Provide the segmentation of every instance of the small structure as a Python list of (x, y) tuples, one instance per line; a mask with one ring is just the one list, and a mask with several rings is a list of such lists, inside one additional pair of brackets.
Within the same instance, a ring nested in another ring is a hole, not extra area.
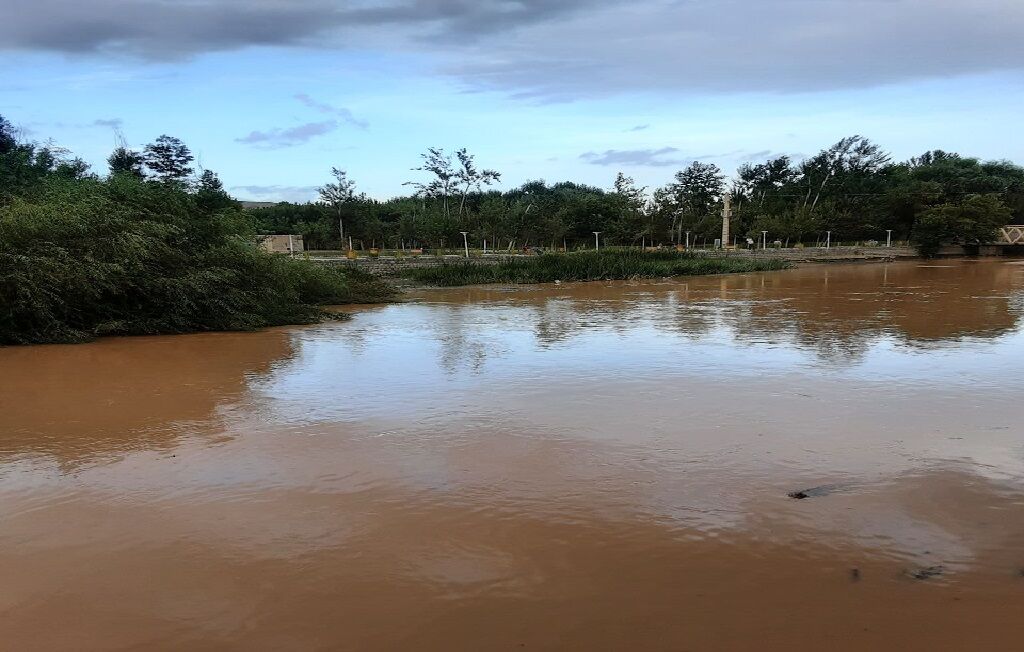
[(731, 236), (731, 219), (732, 215), (731, 200), (731, 194), (727, 192), (723, 197), (722, 222), (722, 232), (720, 246), (724, 248), (731, 248), (729, 244)]
[(289, 254), (290, 255), (304, 251), (303, 235), (266, 235), (261, 238), (260, 245), (263, 249), (271, 253)]
[(1024, 245), (1024, 225), (1007, 225), (1001, 229), (1001, 239), (998, 244)]

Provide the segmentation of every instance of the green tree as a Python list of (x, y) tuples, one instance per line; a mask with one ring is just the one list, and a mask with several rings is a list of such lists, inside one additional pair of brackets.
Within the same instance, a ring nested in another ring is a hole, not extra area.
[(826, 192), (826, 187), (837, 187), (837, 192), (844, 190), (848, 192), (860, 181), (878, 172), (890, 162), (890, 156), (877, 145), (861, 135), (854, 135), (843, 139), (803, 163), (800, 170), (807, 192), (802, 206), (813, 211)]
[(429, 148), (427, 152), (421, 155), (423, 161), (421, 165), (413, 170), (428, 172), (433, 176), (425, 182), (419, 182), (411, 181), (404, 184), (415, 188), (417, 197), (428, 199), (435, 199), (440, 201), (446, 219), (451, 215), (449, 202), (460, 180), (459, 173), (455, 168), (450, 155), (446, 154), (444, 150), (439, 148)]
[(230, 208), (236, 208), (237, 204), (224, 189), (223, 184), (216, 173), (211, 170), (204, 170), (201, 175), (197, 184), (195, 198), (197, 206), (206, 213), (213, 213)]
[(459, 167), (455, 175), (458, 183), (461, 187), (461, 198), (459, 210), (459, 215), (462, 216), (468, 195), (472, 189), (479, 193), (484, 186), (489, 186), (499, 181), (501, 177), (499, 172), (488, 169), (481, 170), (476, 167), (474, 157), (464, 148), (456, 151), (456, 156), (459, 162)]
[(357, 199), (355, 182), (348, 178), (346, 171), (334, 166), (331, 171), (334, 181), (326, 184), (319, 188), (319, 196), (321, 201), (332, 208), (336, 212), (340, 240), (341, 244), (340, 248), (345, 248), (345, 231), (344, 220), (346, 208)]
[(996, 195), (970, 195), (955, 203), (947, 203), (927, 209), (921, 215), (915, 228), (914, 237), (922, 253), (926, 255), (934, 255), (943, 244), (954, 243), (971, 245), (993, 241), (999, 228), (1009, 223), (1012, 216), (1011, 212)]
[(614, 191), (609, 199), (615, 204), (615, 217), (608, 226), (612, 238), (616, 241), (624, 243), (633, 243), (646, 237), (652, 237), (652, 231), (646, 219), (646, 209), (647, 203), (645, 195), (646, 188), (637, 187), (634, 179), (619, 171), (614, 182)]
[(145, 165), (156, 180), (166, 184), (181, 185), (187, 185), (189, 177), (194, 173), (190, 165), (194, 158), (188, 147), (179, 139), (166, 135), (162, 135), (154, 142), (144, 147), (143, 158)]
[(657, 209), (660, 213), (669, 215), (676, 242), (682, 242), (681, 234), (683, 230), (699, 231), (706, 237), (713, 234), (715, 229), (711, 221), (707, 219), (725, 191), (725, 177), (716, 165), (695, 161), (686, 168), (676, 173), (673, 180), (656, 194), (656, 200), (659, 205)]
[(145, 175), (143, 170), (144, 160), (143, 155), (124, 146), (118, 146), (107, 159), (110, 175), (126, 174), (138, 179), (142, 179)]

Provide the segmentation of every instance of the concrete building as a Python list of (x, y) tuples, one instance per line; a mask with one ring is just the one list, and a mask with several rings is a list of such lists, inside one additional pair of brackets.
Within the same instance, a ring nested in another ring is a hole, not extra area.
[(304, 248), (303, 237), (300, 235), (266, 235), (261, 238), (260, 245), (263, 249), (272, 253), (292, 254), (303, 252)]

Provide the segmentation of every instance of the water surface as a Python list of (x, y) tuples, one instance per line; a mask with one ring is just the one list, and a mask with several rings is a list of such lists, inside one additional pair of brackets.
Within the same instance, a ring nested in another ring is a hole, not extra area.
[[(255, 333), (112, 339), (86, 345), (0, 349), (0, 638), (3, 649), (380, 650), (709, 650), (1018, 649), (1024, 622), (1024, 266), (1003, 260), (806, 267), (784, 272), (674, 280), (418, 291), (405, 304), (357, 309), (352, 321)], [(804, 501), (786, 494), (815, 488)]]

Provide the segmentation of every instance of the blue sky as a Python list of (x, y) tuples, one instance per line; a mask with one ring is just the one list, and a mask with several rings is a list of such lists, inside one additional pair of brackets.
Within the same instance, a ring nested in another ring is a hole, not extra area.
[(360, 2), (250, 0), (198, 0), (189, 4), (159, 0), (0, 0), (0, 13), (16, 17), (0, 27), (0, 112), (36, 140), (52, 139), (102, 170), (119, 133), (136, 148), (167, 132), (190, 145), (204, 168), (216, 170), (236, 197), (261, 200), (311, 199), (333, 165), (347, 169), (362, 190), (379, 199), (402, 193), (426, 147), (469, 148), (480, 164), (503, 172), (503, 188), (531, 179), (575, 180), (608, 188), (620, 169), (647, 186), (661, 185), (692, 160), (711, 161), (731, 174), (739, 164), (786, 152), (798, 159), (853, 133), (865, 134), (902, 159), (932, 148), (1024, 162), (1024, 137), (1018, 132), (1024, 97), (1024, 4), (1014, 0), (978, 0), (970, 6), (948, 0), (569, 0), (556, 6), (536, 0), (368, 0)]

